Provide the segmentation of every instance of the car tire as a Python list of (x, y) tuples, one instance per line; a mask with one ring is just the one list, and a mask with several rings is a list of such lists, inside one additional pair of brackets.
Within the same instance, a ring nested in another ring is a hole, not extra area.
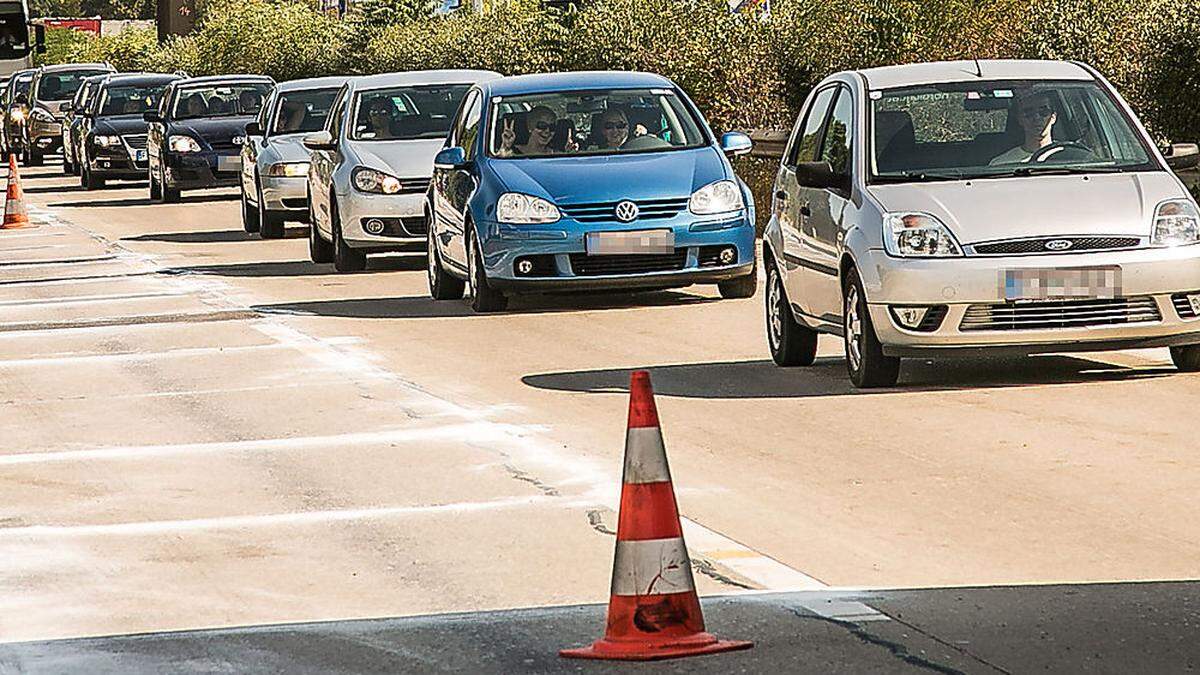
[(508, 298), (501, 292), (491, 287), (487, 279), (477, 235), (472, 224), (468, 221), (465, 226), (468, 231), (467, 247), (468, 267), (468, 275), (467, 292), (473, 310), (478, 313), (485, 313), (504, 311), (508, 304)]
[(342, 231), (336, 203), (331, 200), (330, 205), (331, 228), (333, 236), (333, 260), (336, 271), (344, 273), (365, 271), (367, 259), (366, 254), (349, 246), (344, 237)]
[(465, 282), (446, 271), (435, 243), (435, 233), (431, 222), (427, 234), (427, 275), (430, 294), (434, 300), (445, 300), (462, 299), (465, 288)]
[(69, 176), (74, 175), (74, 165), (64, 156), (62, 164), (62, 168), (63, 174)]
[(720, 282), (718, 284), (718, 289), (722, 298), (729, 299), (743, 299), (753, 297), (757, 290), (758, 284), (757, 267), (755, 267), (750, 274)]
[(44, 154), (40, 151), (31, 147), (28, 156), (28, 166), (35, 167), (39, 167), (43, 165), (44, 161)]
[(105, 179), (96, 176), (90, 169), (85, 166), (82, 168), (81, 179), (81, 183), (86, 190), (91, 190), (102, 189), (105, 185)]
[(313, 209), (310, 194), (308, 207), (309, 213), (309, 248), (310, 258), (313, 263), (322, 264), (333, 262), (333, 246), (321, 236), (316, 223), (316, 217)]
[(857, 273), (851, 270), (844, 283), (843, 294), (843, 327), (847, 366), (851, 381), (858, 388), (893, 387), (898, 382), (900, 358), (885, 355), (870, 318), (865, 294)]
[(1200, 372), (1200, 345), (1171, 346), (1170, 351), (1172, 361), (1180, 372)]
[(160, 200), (162, 196), (161, 185), (156, 178), (154, 172), (148, 172), (149, 186), (149, 198), (151, 202)]
[(250, 233), (258, 232), (260, 228), (259, 211), (249, 203), (244, 187), (241, 191), (241, 199), (242, 223), (245, 232)]
[(257, 213), (259, 224), (260, 237), (263, 239), (280, 239), (284, 237), (285, 231), (285, 214), (274, 212), (266, 208), (261, 189), (260, 187), (257, 191), (258, 202), (257, 207)]
[(768, 345), (773, 361), (780, 367), (810, 366), (814, 363), (817, 351), (818, 332), (796, 321), (784, 288), (781, 274), (773, 264), (767, 262), (767, 291), (765, 295), (766, 325)]
[(164, 203), (176, 203), (180, 201), (181, 197), (181, 190), (170, 186), (167, 182), (165, 172), (160, 162), (160, 189), (161, 201)]

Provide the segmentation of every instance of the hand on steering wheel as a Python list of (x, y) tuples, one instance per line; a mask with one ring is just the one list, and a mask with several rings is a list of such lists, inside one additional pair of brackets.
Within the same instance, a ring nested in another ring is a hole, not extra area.
[(1044, 162), (1053, 155), (1064, 149), (1076, 149), (1084, 151), (1091, 155), (1091, 148), (1075, 141), (1060, 141), (1051, 143), (1038, 149), (1029, 159), (1029, 163), (1037, 163)]

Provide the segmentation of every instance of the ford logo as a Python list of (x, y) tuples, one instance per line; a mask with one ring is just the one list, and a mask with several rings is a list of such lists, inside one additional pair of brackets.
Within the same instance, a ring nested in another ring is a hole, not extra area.
[(1069, 249), (1073, 246), (1073, 242), (1068, 239), (1054, 239), (1045, 241), (1044, 248), (1051, 251), (1063, 251)]
[(636, 219), (639, 214), (639, 209), (636, 203), (626, 200), (618, 203), (615, 207), (615, 217), (622, 222), (630, 222)]

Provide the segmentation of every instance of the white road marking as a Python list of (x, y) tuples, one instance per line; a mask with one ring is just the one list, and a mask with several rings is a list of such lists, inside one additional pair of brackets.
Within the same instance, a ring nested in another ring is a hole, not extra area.
[(164, 297), (179, 297), (189, 295), (184, 291), (146, 291), (148, 292), (132, 293), (102, 294), (87, 296), (47, 298), (36, 298), (21, 300), (0, 300), (0, 306), (35, 307), (39, 305), (88, 304), (107, 302)]
[(61, 365), (70, 366), (83, 362), (100, 361), (137, 361), (193, 357), (197, 356), (237, 354), (252, 351), (275, 349), (289, 349), (288, 345), (272, 344), (242, 346), (185, 348), (148, 352), (127, 352), (57, 355), (20, 359), (0, 360), (0, 368), (10, 367), (49, 366)]

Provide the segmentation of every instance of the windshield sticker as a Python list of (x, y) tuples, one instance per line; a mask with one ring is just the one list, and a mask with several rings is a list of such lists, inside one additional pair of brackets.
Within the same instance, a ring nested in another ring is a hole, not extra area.
[(1013, 91), (1006, 89), (1001, 89), (993, 91), (993, 96), (996, 98), (1013, 98)]

